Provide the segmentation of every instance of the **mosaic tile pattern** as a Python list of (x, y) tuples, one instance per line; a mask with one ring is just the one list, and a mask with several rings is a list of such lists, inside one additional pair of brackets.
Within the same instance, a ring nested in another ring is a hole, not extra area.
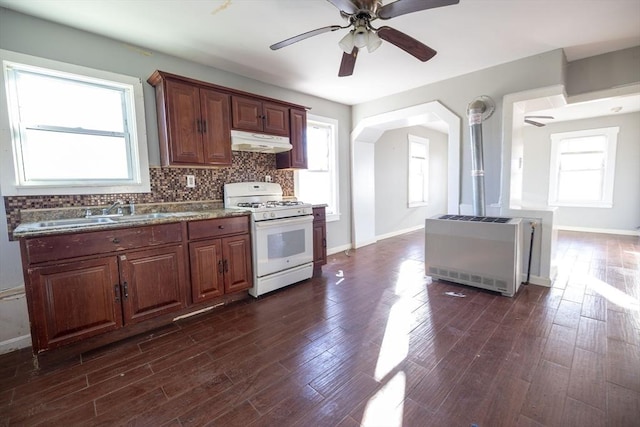
[[(128, 202), (138, 203), (163, 203), (223, 199), (223, 185), (227, 183), (249, 181), (264, 181), (265, 175), (271, 175), (273, 182), (281, 184), (285, 198), (294, 196), (294, 171), (276, 169), (275, 154), (233, 151), (232, 156), (232, 166), (217, 168), (170, 168), (150, 167), (151, 193), (126, 193), (95, 195), (16, 196), (5, 196), (4, 200), (9, 234), (9, 239), (13, 241), (12, 232), (21, 221), (20, 209), (36, 209), (103, 206), (109, 205), (118, 199)], [(186, 175), (195, 175), (196, 188), (186, 188)]]

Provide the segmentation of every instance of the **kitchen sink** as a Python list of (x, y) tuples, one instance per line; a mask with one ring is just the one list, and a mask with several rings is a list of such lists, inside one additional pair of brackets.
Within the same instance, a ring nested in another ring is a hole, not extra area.
[(146, 214), (138, 214), (121, 216), (112, 218), (116, 221), (120, 222), (137, 221), (141, 221), (154, 219), (165, 218), (175, 216), (171, 213), (150, 213)]
[(159, 212), (155, 213), (139, 214), (120, 216), (122, 217), (114, 217), (113, 219), (118, 222), (141, 221), (156, 219), (169, 218), (179, 217), (186, 216), (194, 215), (194, 212)]
[(38, 229), (54, 228), (77, 227), (89, 225), (94, 224), (100, 224), (113, 223), (115, 222), (113, 218), (101, 217), (103, 218), (98, 217), (94, 218), (81, 218), (61, 219), (45, 221), (38, 222), (29, 224), (29, 228)]
[(152, 213), (117, 216), (97, 216), (80, 218), (60, 219), (43, 221), (25, 224), (20, 227), (26, 230), (41, 230), (63, 228), (70, 228), (83, 227), (95, 225), (118, 224), (133, 223), (141, 221), (146, 221), (158, 219), (181, 217), (195, 215), (195, 212), (161, 212), (157, 213)]

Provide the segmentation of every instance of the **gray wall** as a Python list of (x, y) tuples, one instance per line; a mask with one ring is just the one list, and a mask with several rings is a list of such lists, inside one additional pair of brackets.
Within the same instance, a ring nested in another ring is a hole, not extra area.
[[(564, 83), (565, 59), (562, 50), (555, 50), (550, 52), (534, 56), (418, 88), (405, 92), (357, 105), (353, 107), (353, 121), (354, 127), (364, 118), (432, 101), (438, 101), (462, 118), (461, 203), (470, 205), (472, 201), (471, 182), (470, 172), (471, 168), (470, 145), (466, 114), (467, 105), (477, 96), (488, 95), (496, 102), (497, 108), (492, 117), (483, 123), (486, 199), (487, 204), (497, 203), (500, 196), (502, 140), (502, 97), (507, 94)], [(425, 63), (425, 72), (428, 72), (429, 64)]]
[[(310, 107), (313, 114), (333, 118), (339, 121), (339, 148), (340, 198), (341, 220), (327, 224), (328, 248), (349, 245), (351, 232), (350, 217), (350, 191), (349, 140), (351, 127), (351, 107), (249, 79), (217, 69), (186, 61), (157, 52), (146, 55), (122, 42), (64, 26), (0, 8), (0, 48), (50, 59), (138, 77), (144, 82), (144, 91), (150, 166), (160, 164), (154, 89), (145, 80), (157, 69), (213, 83)], [(21, 270), (14, 265), (19, 258), (18, 244), (7, 240), (6, 224), (0, 230), (0, 251), (2, 260), (0, 266), (0, 290), (23, 285)]]
[(556, 214), (556, 226), (574, 227), (607, 230), (620, 230), (634, 232), (640, 223), (640, 113), (631, 113), (618, 115), (555, 123), (551, 123), (544, 127), (527, 126), (524, 130), (523, 184), (523, 201), (524, 205), (546, 206), (548, 202), (551, 147), (550, 135), (554, 133), (618, 126), (619, 130), (616, 155), (616, 173), (614, 183), (613, 208), (593, 208), (559, 207)]
[[(374, 150), (375, 160), (375, 206), (376, 236), (382, 236), (403, 230), (424, 226), (424, 219), (440, 213), (446, 213), (447, 205), (447, 154), (448, 140), (446, 134), (420, 126), (411, 127), (386, 131), (375, 144)], [(408, 143), (407, 138), (409, 134), (429, 139), (429, 205), (421, 207), (407, 207), (408, 165)]]
[(570, 62), (567, 64), (566, 91), (569, 96), (584, 93), (608, 89), (614, 87), (633, 83), (637, 83), (640, 79), (640, 46), (635, 47)]

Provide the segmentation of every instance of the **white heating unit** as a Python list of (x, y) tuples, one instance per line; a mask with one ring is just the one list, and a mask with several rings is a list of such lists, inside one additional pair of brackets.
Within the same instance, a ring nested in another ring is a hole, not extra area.
[(225, 208), (251, 211), (252, 237), (252, 251), (254, 278), (254, 285), (248, 292), (255, 297), (312, 277), (313, 271), (313, 223), (312, 205), (297, 201), (283, 200), (283, 192), (280, 184), (263, 182), (244, 182), (224, 184), (224, 200)]
[(518, 290), (521, 282), (521, 218), (510, 218), (451, 215), (439, 215), (425, 220), (425, 273), (435, 278), (499, 292), (506, 296), (513, 297)]

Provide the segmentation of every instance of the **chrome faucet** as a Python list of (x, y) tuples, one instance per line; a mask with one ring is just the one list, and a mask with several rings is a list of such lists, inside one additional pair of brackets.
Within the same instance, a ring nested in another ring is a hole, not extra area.
[(112, 210), (117, 207), (117, 215), (122, 215), (122, 209), (123, 201), (121, 200), (117, 200), (108, 208), (106, 208), (102, 209), (102, 215), (109, 215)]

